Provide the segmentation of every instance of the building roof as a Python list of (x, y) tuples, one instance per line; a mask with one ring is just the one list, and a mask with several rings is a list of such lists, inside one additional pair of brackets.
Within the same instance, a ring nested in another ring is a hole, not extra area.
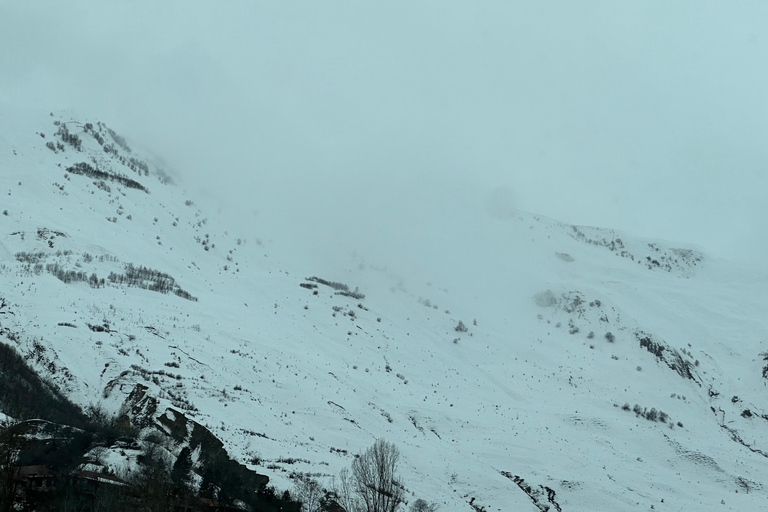
[(79, 471), (76, 475), (77, 478), (79, 478), (97, 481), (103, 483), (107, 483), (117, 485), (128, 485), (118, 478), (112, 475), (90, 471)]
[(47, 477), (55, 476), (55, 474), (49, 470), (46, 466), (40, 465), (30, 465), (17, 468), (17, 476), (22, 478), (26, 478)]

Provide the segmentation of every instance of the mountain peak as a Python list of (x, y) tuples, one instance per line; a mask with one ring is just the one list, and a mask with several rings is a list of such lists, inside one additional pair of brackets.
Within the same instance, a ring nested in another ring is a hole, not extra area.
[[(295, 268), (281, 258), (280, 242), (264, 243), (258, 233), (238, 234), (181, 189), (149, 153), (102, 122), (77, 120), (70, 114), (32, 114), (7, 109), (0, 135), (0, 174), (4, 185), (0, 221), (0, 333), (35, 369), (78, 405), (99, 404), (117, 414), (139, 385), (152, 397), (170, 430), (183, 415), (185, 425), (199, 425), (216, 435), (236, 463), (263, 471), (278, 488), (289, 488), (296, 474), (312, 474), (325, 486), (375, 439), (384, 438), (400, 447), (403, 486), (410, 501), (423, 497), (450, 510), (560, 509), (564, 510), (697, 509), (742, 509), (766, 500), (761, 481), (768, 465), (764, 356), (766, 288), (753, 273), (734, 273), (696, 248), (640, 238), (609, 229), (577, 226), (516, 210), (503, 218), (488, 216), (455, 234), (423, 233), (445, 243), (436, 250), (404, 255), (421, 263), (405, 269), (387, 265), (386, 254), (362, 251), (321, 267), (316, 257)], [(115, 471), (120, 461), (110, 458), (101, 462)]]

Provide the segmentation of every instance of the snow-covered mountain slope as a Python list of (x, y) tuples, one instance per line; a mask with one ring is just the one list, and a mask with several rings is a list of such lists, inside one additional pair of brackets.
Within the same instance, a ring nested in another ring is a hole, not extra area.
[(760, 508), (768, 492), (768, 399), (768, 275), (710, 258), (695, 248), (633, 237), (606, 229), (573, 226), (523, 212), (514, 212), (502, 221), (479, 211), (456, 220), (455, 255), (436, 256), (422, 276), (399, 277), (383, 262), (356, 256), (325, 269), (301, 264), (299, 255), (281, 256), (279, 244), (265, 244), (258, 233), (236, 233), (176, 185), (151, 157), (99, 122), (66, 114), (33, 113), (3, 106), (0, 118), (0, 333), (76, 402), (118, 409), (139, 382), (164, 406), (178, 409), (219, 435), (232, 456), (266, 474), (279, 489), (291, 486), (290, 472), (310, 472), (325, 484), (378, 437), (394, 442), (402, 452), (401, 473), (408, 497), (440, 502), (443, 510), (740, 510)]

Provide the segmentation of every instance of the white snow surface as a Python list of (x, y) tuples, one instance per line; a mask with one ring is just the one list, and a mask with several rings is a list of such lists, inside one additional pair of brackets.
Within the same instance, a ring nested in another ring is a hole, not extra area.
[[(255, 468), (280, 489), (291, 487), (290, 472), (310, 472), (325, 485), (378, 437), (396, 443), (401, 453), (400, 471), (407, 498), (439, 502), (443, 511), (537, 511), (533, 501), (508, 476), (519, 476), (534, 489), (551, 488), (562, 511), (697, 510), (760, 510), (766, 502), (768, 465), (768, 406), (763, 354), (768, 350), (768, 278), (765, 271), (710, 258), (698, 249), (597, 228), (582, 228), (519, 211), (502, 220), (477, 213), (463, 239), (474, 256), (459, 267), (437, 262), (430, 276), (401, 278), (385, 262), (352, 255), (329, 270), (301, 264), (301, 254), (280, 254), (280, 245), (259, 241), (260, 233), (233, 233), (215, 213), (195, 206), (204, 201), (165, 181), (153, 157), (131, 146), (130, 154), (102, 130), (109, 152), (82, 125), (89, 120), (67, 112), (50, 114), (0, 106), (0, 212), (0, 282), (0, 327), (21, 333), (16, 348), (78, 404), (101, 404), (115, 413), (136, 383), (146, 384), (163, 405), (182, 411), (220, 437), (233, 457), (248, 465), (257, 456), (263, 462)], [(123, 273), (128, 263), (166, 273), (198, 301), (109, 281), (110, 272)], [(94, 178), (65, 172), (78, 161), (137, 181), (148, 193), (105, 178), (109, 193)], [(95, 288), (83, 281), (64, 283), (46, 265), (105, 278), (105, 286)], [(665, 345), (664, 356), (690, 369), (692, 379), (683, 376), (639, 343), (643, 336)], [(54, 153), (45, 143), (58, 141), (56, 120), (82, 139), (81, 152), (69, 144)], [(337, 295), (333, 288), (304, 279), (313, 276), (359, 288), (365, 299)], [(625, 403), (668, 413), (667, 422), (651, 421), (621, 408)], [(122, 164), (119, 156), (147, 161), (148, 175)], [(19, 261), (20, 253), (42, 253), (34, 263)], [(454, 330), (461, 320), (469, 331)], [(88, 325), (109, 327), (97, 333)]]

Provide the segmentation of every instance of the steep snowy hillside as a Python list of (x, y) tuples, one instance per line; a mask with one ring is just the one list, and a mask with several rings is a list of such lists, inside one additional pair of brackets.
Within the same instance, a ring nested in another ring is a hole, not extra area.
[(751, 510), (766, 502), (768, 466), (768, 276), (707, 257), (696, 249), (600, 229), (573, 226), (519, 211), (500, 221), (479, 211), (460, 220), (456, 249), (463, 257), (438, 256), (423, 277), (399, 277), (382, 262), (355, 256), (328, 269), (296, 264), (286, 268), (278, 245), (260, 241), (261, 233), (235, 233), (178, 187), (153, 159), (97, 119), (2, 108), (0, 118), (0, 334), (78, 404), (100, 404), (116, 413), (139, 383), (159, 401), (158, 415), (169, 407), (210, 428), (233, 457), (267, 475), (278, 488), (291, 487), (291, 472), (311, 473), (325, 485), (378, 437), (396, 443), (402, 454), (401, 472), (408, 500), (422, 498), (440, 503), (443, 511), (580, 510)]

